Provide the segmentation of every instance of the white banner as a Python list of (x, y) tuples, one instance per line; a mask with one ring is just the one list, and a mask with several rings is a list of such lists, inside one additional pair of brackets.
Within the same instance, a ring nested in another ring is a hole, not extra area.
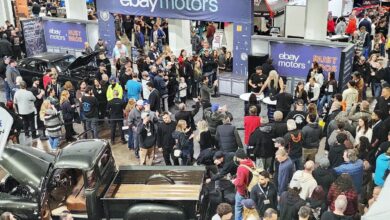
[(0, 160), (2, 159), (2, 155), (8, 141), (8, 137), (12, 127), (13, 123), (13, 119), (11, 115), (3, 108), (0, 108)]

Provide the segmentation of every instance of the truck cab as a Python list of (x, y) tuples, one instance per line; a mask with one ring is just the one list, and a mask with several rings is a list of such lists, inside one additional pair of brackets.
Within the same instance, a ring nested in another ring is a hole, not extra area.
[(101, 140), (82, 140), (69, 145), (63, 149), (55, 156), (34, 148), (17, 145), (5, 148), (1, 159), (0, 164), (8, 174), (3, 180), (0, 189), (0, 212), (9, 211), (13, 213), (21, 219), (51, 219), (51, 216), (55, 216), (60, 215), (63, 211), (68, 211), (78, 218), (93, 219), (101, 219), (104, 215), (100, 198), (102, 197), (117, 172), (114, 159), (108, 142)]

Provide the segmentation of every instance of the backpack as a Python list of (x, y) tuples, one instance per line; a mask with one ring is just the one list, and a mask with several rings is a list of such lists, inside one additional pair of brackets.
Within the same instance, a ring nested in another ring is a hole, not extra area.
[(263, 170), (264, 169), (258, 168), (254, 165), (254, 167), (252, 168), (246, 165), (238, 165), (245, 168), (250, 171), (251, 176), (250, 174), (250, 180), (248, 186), (247, 185), (248, 192), (251, 192), (252, 188), (258, 184), (258, 182), (260, 174)]

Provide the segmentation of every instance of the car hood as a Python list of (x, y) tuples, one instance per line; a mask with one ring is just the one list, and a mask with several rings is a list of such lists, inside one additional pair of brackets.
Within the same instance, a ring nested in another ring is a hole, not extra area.
[(71, 70), (78, 68), (82, 66), (86, 66), (87, 65), (95, 58), (98, 53), (99, 52), (94, 52), (88, 55), (78, 57), (78, 58), (68, 66), (68, 69)]
[(0, 162), (0, 164), (4, 169), (8, 173), (21, 184), (30, 186), (32, 188), (37, 191), (40, 191), (40, 187), (42, 179), (47, 175), (47, 172), (56, 157), (36, 148), (17, 145), (13, 145), (13, 146), (5, 148), (2, 156)]

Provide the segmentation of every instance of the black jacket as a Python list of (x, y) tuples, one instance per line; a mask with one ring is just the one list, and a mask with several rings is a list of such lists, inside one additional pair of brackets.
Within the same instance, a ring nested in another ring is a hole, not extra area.
[(214, 155), (217, 151), (217, 149), (213, 148), (206, 148), (208, 149), (201, 150), (199, 156), (198, 154), (197, 163), (198, 165), (211, 166), (215, 165), (214, 164), (214, 161), (213, 157)]
[(187, 124), (187, 126), (191, 128), (192, 131), (196, 130), (196, 124), (195, 126), (194, 116), (198, 113), (200, 106), (199, 102), (198, 101), (195, 105), (195, 108), (191, 111), (180, 111), (175, 114), (175, 120), (177, 121), (181, 120), (185, 120)]
[(115, 98), (108, 102), (107, 106), (107, 110), (109, 113), (109, 118), (112, 119), (122, 119), (124, 118), (123, 111), (124, 104), (121, 99), (117, 98)]
[(73, 119), (74, 114), (74, 110), (71, 106), (71, 105), (69, 101), (66, 101), (61, 104), (61, 108), (62, 116), (65, 121), (69, 121)]
[(295, 159), (300, 158), (302, 157), (303, 137), (302, 132), (299, 130), (292, 130), (285, 134), (284, 138), (285, 140), (286, 146), (285, 146), (288, 151), (289, 156), (291, 159)]
[(272, 99), (270, 100), (275, 100), (277, 101), (276, 106), (276, 110), (284, 112), (292, 110), (291, 109), (291, 105), (294, 101), (293, 97), (290, 93), (282, 92), (270, 97)]
[(98, 118), (98, 103), (97, 99), (93, 96), (88, 96), (84, 95), (81, 100), (82, 102), (82, 106), (85, 118)]
[(218, 167), (218, 173), (211, 177), (211, 180), (216, 181), (214, 180), (219, 180), (226, 176), (226, 175), (230, 173), (232, 176), (236, 174), (237, 170), (237, 165), (233, 160), (235, 153), (229, 152), (231, 153), (224, 153), (224, 160)]
[(276, 149), (274, 146), (274, 142), (272, 141), (273, 135), (272, 125), (267, 124), (260, 127), (253, 132), (250, 136), (248, 143), (249, 146), (254, 146), (254, 155), (258, 158), (266, 158), (273, 157), (276, 151)]
[(202, 57), (203, 69), (203, 73), (207, 73), (212, 72), (216, 65), (215, 61), (214, 60), (211, 56), (210, 54), (208, 57), (204, 56)]
[(160, 104), (160, 95), (157, 89), (153, 89), (149, 96), (149, 99), (148, 99), (150, 106), (151, 111), (159, 112), (161, 111)]
[(380, 96), (382, 97), (377, 98), (377, 103), (375, 107), (375, 110), (381, 110), (385, 117), (384, 118), (385, 120), (388, 116), (389, 118), (390, 104), (390, 98), (387, 99), (387, 101), (384, 97)]
[(307, 112), (303, 111), (299, 111), (295, 110), (290, 112), (289, 112), (287, 116), (286, 115), (286, 119), (293, 119), (296, 123), (298, 129), (302, 129), (307, 123), (306, 119), (307, 115)]
[(211, 131), (206, 131), (201, 133), (200, 134), (200, 138), (199, 142), (200, 148), (201, 151), (206, 149), (209, 148), (213, 148), (215, 145), (215, 141), (210, 132)]
[(313, 124), (309, 124), (304, 127), (303, 127), (302, 131), (304, 143), (303, 147), (307, 149), (319, 148), (320, 142), (322, 135), (322, 128), (317, 124), (319, 123), (311, 123)]
[(287, 191), (283, 193), (282, 194), (279, 201), (280, 213), (280, 220), (297, 220), (298, 218), (298, 212), (300, 208), (300, 207), (305, 205), (305, 201), (298, 196), (300, 195), (295, 195)]
[(270, 124), (272, 126), (273, 134), (273, 138), (282, 137), (286, 134), (288, 130), (287, 131), (287, 126), (286, 122), (276, 122), (276, 121)]
[(335, 180), (335, 176), (333, 170), (331, 169), (325, 169), (321, 167), (319, 167), (315, 169), (312, 174), (318, 185), (322, 186), (323, 189), (325, 193), (325, 195), (327, 195), (331, 185), (334, 181)]
[(226, 152), (234, 152), (239, 148), (243, 148), (242, 143), (237, 130), (236, 127), (230, 124), (222, 124), (224, 125), (219, 125), (216, 130), (216, 134), (215, 139), (218, 144), (218, 147), (221, 151)]
[(334, 168), (337, 167), (343, 163), (344, 163), (344, 159), (343, 158), (344, 152), (346, 148), (345, 148), (344, 144), (340, 145), (339, 144), (330, 148), (329, 155), (328, 153), (328, 158), (330, 162), (330, 168)]
[[(275, 185), (271, 182), (269, 182), (267, 187), (260, 189), (260, 185), (256, 184), (252, 189), (250, 193), (250, 198), (254, 201), (255, 201), (258, 212), (262, 217), (266, 209), (271, 208), (277, 210), (278, 201), (277, 200), (277, 190)], [(266, 200), (270, 200), (268, 204), (264, 204), (265, 199)]]
[(168, 124), (167, 124), (164, 122), (158, 124), (157, 137), (157, 146), (166, 149), (172, 149), (175, 144), (175, 140), (172, 136), (172, 133), (175, 131), (176, 127), (176, 122), (172, 121)]
[[(148, 124), (141, 123), (138, 128), (139, 134), (139, 141), (140, 147), (145, 149), (149, 149), (155, 146), (156, 144), (156, 131), (153, 122), (148, 122)], [(149, 132), (148, 130), (149, 128)]]

